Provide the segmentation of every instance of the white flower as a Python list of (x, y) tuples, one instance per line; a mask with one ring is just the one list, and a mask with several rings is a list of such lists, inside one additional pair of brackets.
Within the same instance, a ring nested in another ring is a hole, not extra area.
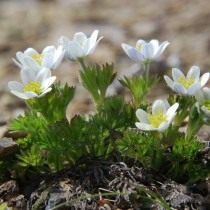
[(17, 52), (16, 55), (17, 60), (13, 59), (14, 62), (22, 69), (27, 68), (25, 69), (30, 69), (36, 71), (40, 70), (42, 68), (48, 68), (52, 70), (56, 69), (60, 64), (62, 60), (64, 55), (64, 51), (62, 47), (60, 45), (57, 49), (53, 46), (47, 46), (46, 49), (45, 47), (40, 55), (35, 49), (31, 48), (26, 49), (24, 52)]
[(197, 93), (195, 96), (197, 101), (198, 101), (198, 105), (199, 104), (201, 109), (204, 113), (206, 116), (210, 118), (210, 89), (206, 87), (204, 88), (198, 92)]
[(165, 41), (161, 44), (160, 45), (158, 40), (151, 40), (150, 42), (146, 42), (143, 40), (138, 40), (135, 47), (133, 47), (127, 44), (123, 43), (121, 45), (123, 49), (130, 59), (134, 60), (136, 62), (142, 62), (146, 63), (156, 59), (161, 55), (169, 44), (169, 42), (167, 41)]
[(179, 94), (183, 95), (187, 95), (191, 96), (197, 94), (195, 93), (201, 89), (201, 88), (205, 86), (205, 85), (208, 81), (210, 74), (208, 73), (202, 74), (204, 75), (200, 77), (200, 68), (197, 66), (192, 66), (187, 74), (186, 78), (185, 75), (179, 69), (175, 68), (172, 69), (172, 75), (173, 81), (167, 76), (165, 74), (164, 78), (168, 86), (173, 90)]
[(177, 110), (179, 105), (180, 104), (176, 103), (170, 107), (169, 102), (168, 104), (167, 100), (157, 100), (153, 103), (152, 108), (152, 114), (149, 114), (142, 109), (138, 109), (136, 112), (136, 115), (138, 119), (140, 122), (136, 122), (135, 124), (138, 129), (146, 131), (158, 131), (162, 132), (168, 128), (176, 114), (176, 110)]
[(51, 91), (52, 88), (50, 87), (54, 82), (56, 78), (55, 76), (51, 76), (51, 72), (50, 69), (44, 68), (43, 68), (37, 73), (33, 71), (30, 71), (30, 69), (22, 69), (21, 72), (21, 77), (22, 83), (20, 83), (16, 81), (10, 81), (8, 84), (8, 86), (12, 94), (13, 94), (20, 98), (25, 99), (30, 99), (36, 97), (40, 97)]
[(103, 37), (100, 37), (97, 41), (98, 33), (100, 31), (96, 30), (95, 29), (89, 38), (83, 33), (81, 32), (75, 33), (72, 40), (71, 40), (64, 36), (59, 39), (59, 44), (64, 47), (65, 53), (65, 57), (73, 61), (78, 60), (76, 59), (82, 58), (88, 55), (93, 53), (96, 47), (99, 42)]

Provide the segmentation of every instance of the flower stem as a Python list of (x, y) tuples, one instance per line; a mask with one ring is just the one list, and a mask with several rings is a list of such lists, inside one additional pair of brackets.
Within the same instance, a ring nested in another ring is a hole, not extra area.
[(186, 139), (190, 139), (191, 138), (195, 135), (197, 134), (197, 133), (200, 129), (204, 123), (202, 117), (200, 113), (198, 113), (196, 106), (193, 106), (190, 111), (189, 119), (186, 135)]
[(86, 66), (83, 58), (78, 58), (78, 60), (83, 70), (87, 69), (86, 68)]
[(147, 84), (147, 86), (149, 82), (150, 70), (150, 62), (147, 62), (147, 60), (144, 64), (145, 80), (146, 78)]

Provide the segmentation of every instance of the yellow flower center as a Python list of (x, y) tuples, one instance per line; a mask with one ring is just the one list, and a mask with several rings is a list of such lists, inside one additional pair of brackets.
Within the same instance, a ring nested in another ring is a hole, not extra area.
[(139, 52), (141, 52), (143, 48), (143, 44), (140, 44), (136, 46), (136, 50)]
[(33, 56), (32, 54), (32, 59), (39, 65), (43, 64), (42, 63), (42, 55), (40, 54), (34, 54)]
[(205, 101), (203, 105), (205, 107), (210, 111), (210, 99), (209, 101)]
[(42, 94), (41, 93), (41, 84), (37, 82), (32, 81), (30, 82), (24, 86), (24, 92), (33, 92), (37, 94), (38, 95)]
[(165, 120), (166, 122), (166, 115), (164, 113), (160, 112), (160, 113), (154, 115), (150, 115), (148, 118), (149, 121), (152, 126), (152, 127), (157, 128), (161, 125), (160, 124), (164, 122)]
[(188, 89), (194, 84), (195, 80), (196, 79), (190, 78), (188, 79), (181, 77), (178, 81), (181, 85), (187, 89)]

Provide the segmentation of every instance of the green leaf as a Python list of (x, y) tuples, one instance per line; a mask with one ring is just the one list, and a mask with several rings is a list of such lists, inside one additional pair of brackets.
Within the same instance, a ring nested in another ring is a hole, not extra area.
[(136, 130), (130, 130), (125, 132), (123, 137), (122, 139), (118, 141), (118, 149), (122, 156), (125, 156), (133, 159), (139, 162), (146, 168), (148, 168), (159, 169), (165, 160), (165, 164), (167, 162), (164, 158), (164, 150), (161, 145), (161, 144), (153, 135), (149, 133), (139, 132)]
[(66, 109), (69, 103), (72, 99), (74, 95), (75, 89), (74, 87), (69, 87), (66, 83), (65, 87), (60, 85), (62, 84), (58, 83), (52, 86), (52, 90), (46, 95), (44, 97), (32, 99), (27, 101), (28, 104), (31, 109), (35, 111), (39, 112), (50, 122), (55, 122), (61, 120), (66, 119)]
[(147, 94), (152, 87), (153, 86), (158, 82), (158, 79), (156, 78), (150, 79), (149, 81), (145, 80), (145, 78), (141, 76), (137, 77), (130, 78), (124, 77), (124, 79), (118, 81), (125, 87), (128, 88), (131, 93), (133, 97), (133, 102), (136, 108), (143, 102), (144, 102), (146, 94)]
[(115, 77), (116, 73), (114, 73), (114, 68), (113, 64), (104, 64), (106, 65), (98, 66), (100, 65), (90, 66), (86, 67), (86, 69), (80, 72), (80, 76), (82, 80), (82, 82), (84, 86), (90, 93), (94, 100), (97, 105), (101, 104), (104, 101), (105, 97), (106, 91), (109, 85), (111, 84)]

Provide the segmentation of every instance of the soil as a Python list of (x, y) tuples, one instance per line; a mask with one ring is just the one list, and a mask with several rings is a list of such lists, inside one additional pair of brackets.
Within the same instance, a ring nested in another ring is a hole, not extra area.
[[(120, 47), (121, 42), (134, 44), (138, 38), (147, 39), (155, 38), (162, 41), (167, 40), (172, 43), (162, 58), (153, 65), (152, 74), (161, 74), (170, 73), (171, 67), (179, 67), (187, 71), (191, 65), (200, 65), (202, 73), (210, 70), (210, 28), (209, 24), (210, 10), (210, 4), (208, 0), (174, 0), (170, 1), (166, 0), (149, 1), (145, 0), (114, 0), (99, 1), (95, 0), (55, 0), (51, 1), (25, 0), (0, 1), (0, 96), (1, 100), (0, 107), (0, 138), (7, 137), (12, 137), (14, 142), (19, 136), (9, 136), (8, 131), (8, 124), (10, 120), (23, 113), (26, 107), (23, 101), (13, 96), (8, 92), (7, 85), (8, 81), (19, 79), (19, 70), (14, 64), (11, 59), (16, 53), (29, 47), (34, 47), (40, 51), (47, 45), (57, 45), (57, 39), (62, 35), (71, 36), (78, 31), (82, 31), (89, 34), (95, 29), (99, 29), (103, 39), (93, 55), (88, 59), (90, 63), (114, 62), (118, 76), (137, 74), (140, 68), (127, 58)], [(5, 201), (14, 209), (44, 209), (48, 210), (57, 205), (63, 205), (58, 209), (117, 209), (131, 210), (136, 209), (164, 209), (155, 203), (143, 208), (144, 200), (141, 196), (137, 202), (132, 195), (139, 193), (144, 195), (154, 191), (166, 200), (172, 209), (193, 209), (206, 210), (210, 209), (210, 183), (208, 179), (195, 185), (189, 186), (175, 182), (157, 174), (153, 171), (147, 171), (134, 163), (112, 162), (90, 161), (86, 170), (82, 168), (68, 169), (57, 174), (44, 174), (40, 176), (32, 174), (25, 180), (10, 180), (0, 185), (0, 203)], [(54, 73), (62, 83), (66, 82), (77, 87), (76, 96), (67, 111), (67, 119), (71, 118), (76, 114), (95, 110), (86, 91), (79, 85), (78, 78), (79, 65), (66, 61)], [(161, 83), (149, 96), (149, 100), (159, 97), (163, 98), (169, 93), (165, 84)], [(210, 132), (208, 128), (203, 128), (199, 134), (201, 141), (205, 141), (207, 150), (209, 149)], [(117, 93), (121, 87), (116, 80), (109, 90), (109, 95)], [(209, 152), (205, 151), (208, 160)], [(118, 190), (126, 193), (118, 194)], [(14, 147), (9, 151), (14, 152)]]

